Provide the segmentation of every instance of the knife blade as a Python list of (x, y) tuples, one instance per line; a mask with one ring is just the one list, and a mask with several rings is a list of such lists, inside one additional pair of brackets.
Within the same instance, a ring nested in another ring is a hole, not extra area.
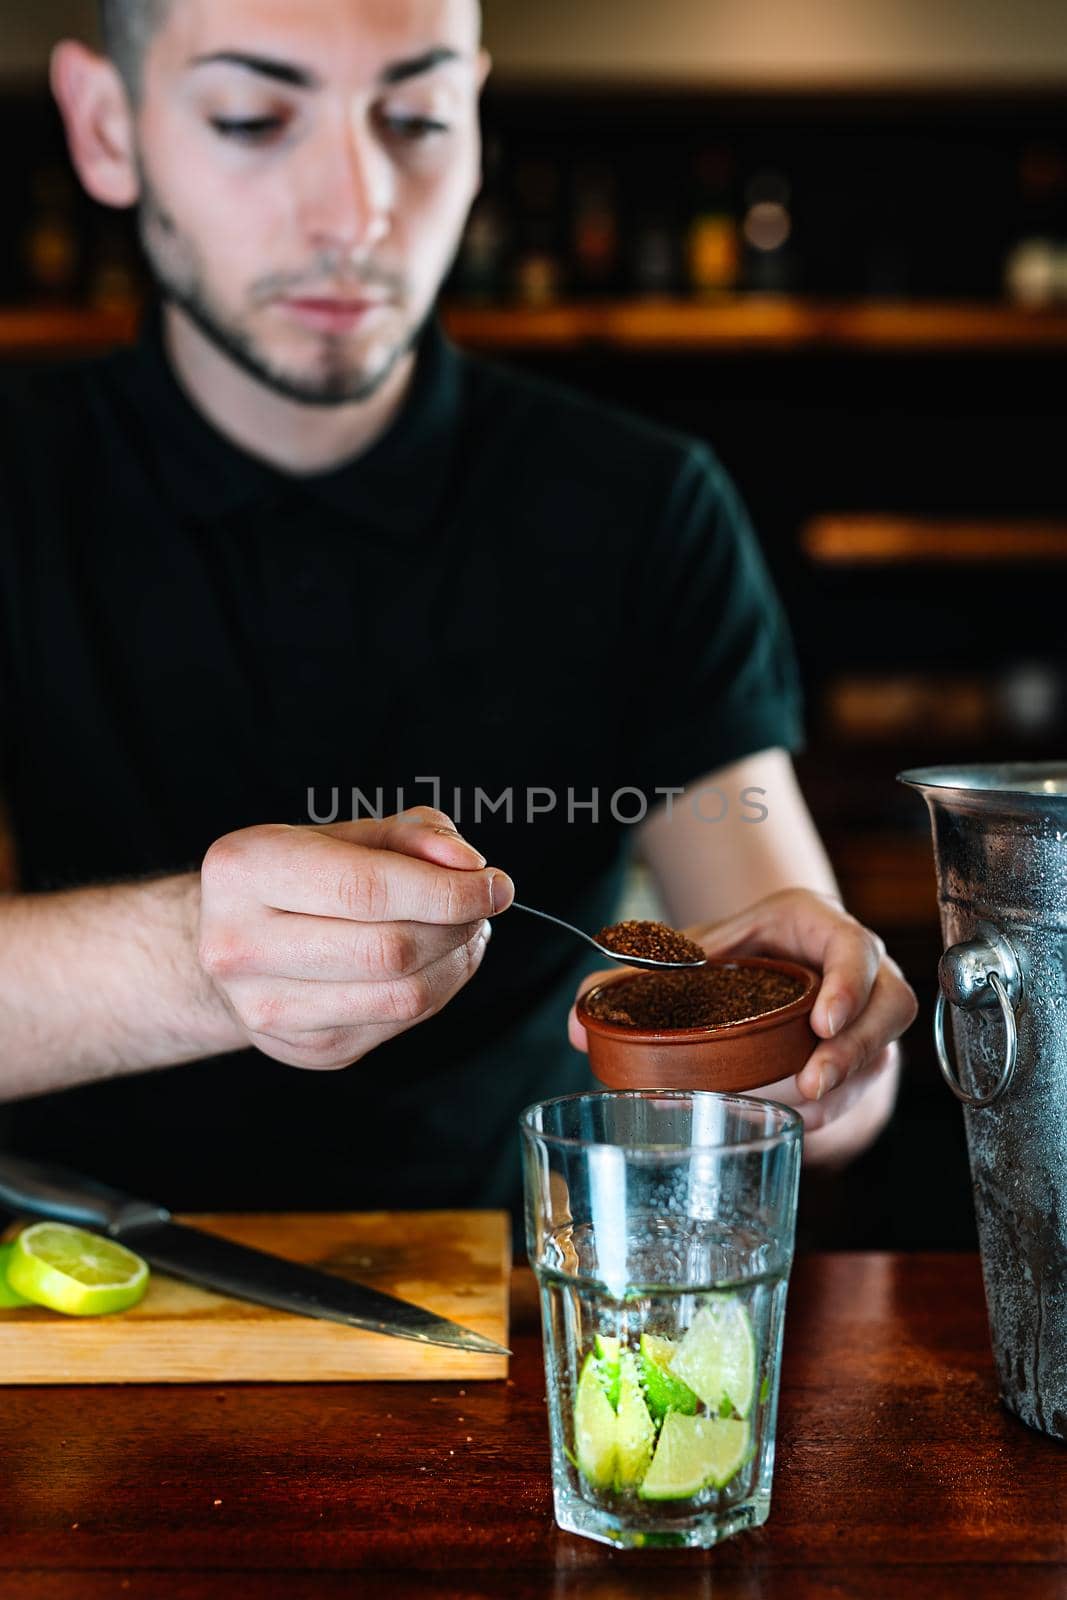
[(359, 1283), (212, 1235), (174, 1220), (167, 1208), (125, 1195), (105, 1185), (58, 1167), (0, 1153), (0, 1203), (18, 1214), (25, 1213), (96, 1229), (127, 1245), (160, 1271), (228, 1295), (296, 1314), (330, 1320), (377, 1333), (476, 1353), (510, 1355), (510, 1351), (473, 1331), (403, 1299)]

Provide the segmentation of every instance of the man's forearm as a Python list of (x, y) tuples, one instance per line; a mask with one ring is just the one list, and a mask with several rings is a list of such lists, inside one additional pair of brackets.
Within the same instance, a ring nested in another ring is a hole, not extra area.
[(232, 1051), (249, 1042), (197, 960), (200, 896), (200, 877), (192, 874), (145, 883), (0, 899), (0, 1102)]

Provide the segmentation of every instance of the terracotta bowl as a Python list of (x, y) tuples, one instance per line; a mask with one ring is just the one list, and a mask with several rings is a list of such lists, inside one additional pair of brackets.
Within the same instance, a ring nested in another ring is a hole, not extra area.
[(813, 970), (789, 960), (747, 956), (733, 961), (709, 963), (719, 967), (772, 969), (804, 981), (805, 989), (793, 1002), (754, 1018), (719, 1025), (670, 1029), (635, 1028), (599, 1019), (588, 1011), (589, 1000), (615, 983), (636, 976), (634, 969), (623, 970), (593, 987), (577, 1001), (577, 1017), (587, 1031), (590, 1066), (595, 1076), (608, 1087), (622, 1090), (665, 1089), (737, 1092), (764, 1087), (799, 1072), (818, 1042), (809, 1021), (821, 979)]

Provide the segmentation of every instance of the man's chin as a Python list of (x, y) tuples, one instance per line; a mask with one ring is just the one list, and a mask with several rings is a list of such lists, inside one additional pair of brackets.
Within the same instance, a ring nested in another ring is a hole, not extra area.
[(191, 320), (202, 336), (247, 376), (282, 398), (312, 407), (336, 407), (368, 401), (379, 391), (418, 342), (425, 322), (409, 332), (398, 328), (391, 336), (366, 340), (320, 336), (282, 339), (260, 339), (248, 328), (226, 325), (208, 310), (198, 298), (171, 296), (172, 302)]
[(279, 344), (243, 339), (227, 344), (227, 354), (250, 375), (278, 395), (312, 406), (336, 406), (369, 400), (387, 381), (403, 358), (409, 353), (415, 341), (406, 335), (388, 341), (330, 337), (285, 341)]
[(345, 365), (326, 370), (302, 368), (262, 361), (248, 360), (244, 369), (277, 395), (311, 406), (338, 406), (369, 400), (380, 390), (395, 369), (403, 353), (398, 350), (384, 362), (367, 365)]
[(423, 323), (413, 329), (405, 313), (396, 305), (375, 308), (349, 326), (317, 326), (316, 313), (298, 314), (288, 304), (276, 303), (244, 327), (237, 339), (245, 359), (267, 386), (287, 397), (312, 406), (337, 406), (372, 399), (418, 342)]

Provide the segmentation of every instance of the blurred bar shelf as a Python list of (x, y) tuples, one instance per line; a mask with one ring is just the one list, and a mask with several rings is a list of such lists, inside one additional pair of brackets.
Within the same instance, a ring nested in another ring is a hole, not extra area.
[(801, 546), (808, 558), (820, 566), (847, 568), (929, 564), (982, 564), (1061, 563), (1067, 560), (1067, 520), (1037, 520), (1031, 517), (985, 519), (939, 518), (857, 513), (824, 515), (808, 521), (801, 534)]
[[(442, 318), (450, 335), (464, 347), (485, 350), (567, 350), (595, 346), (635, 352), (722, 350), (840, 350), (900, 352), (1067, 351), (1067, 310), (1031, 310), (1006, 304), (971, 302), (822, 301), (800, 297), (752, 295), (704, 301), (687, 299), (628, 299), (560, 302), (542, 307), (444, 305)], [(131, 341), (140, 316), (136, 304), (106, 310), (59, 306), (0, 307), (0, 356), (69, 351), (91, 351)]]
[(1007, 304), (975, 302), (822, 301), (782, 296), (738, 296), (720, 300), (646, 299), (576, 302), (539, 308), (515, 306), (483, 307), (447, 306), (444, 313), (447, 330), (461, 345), (484, 349), (560, 349), (585, 344), (635, 351), (722, 349), (834, 349), (893, 352), (1067, 349), (1067, 310), (1032, 310)]
[(59, 306), (0, 307), (0, 357), (73, 352), (93, 352), (132, 342), (136, 334), (140, 316), (139, 306), (131, 305), (111, 309), (100, 309)]

